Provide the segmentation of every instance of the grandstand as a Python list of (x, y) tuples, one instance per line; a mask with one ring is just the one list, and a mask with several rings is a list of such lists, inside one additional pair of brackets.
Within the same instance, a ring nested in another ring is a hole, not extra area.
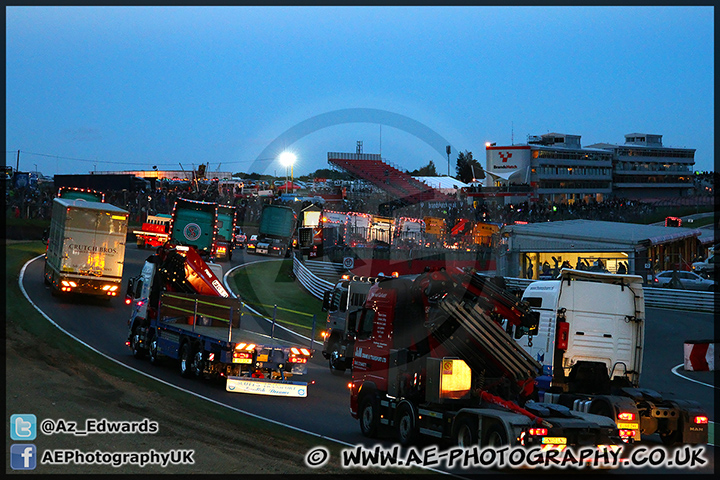
[(382, 161), (381, 156), (376, 154), (364, 154), (360, 153), (354, 154), (329, 152), (328, 157), (328, 163), (343, 170), (353, 177), (367, 181), (386, 192), (392, 197), (403, 204), (410, 205), (425, 201), (439, 201), (443, 202), (455, 199), (414, 178), (410, 175)]

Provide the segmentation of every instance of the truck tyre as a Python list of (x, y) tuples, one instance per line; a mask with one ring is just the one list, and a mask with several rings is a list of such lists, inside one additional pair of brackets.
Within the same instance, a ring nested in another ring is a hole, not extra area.
[(154, 335), (152, 339), (150, 342), (148, 350), (149, 358), (149, 362), (153, 365), (157, 365), (159, 362), (158, 354), (157, 349), (157, 340), (155, 336)]
[(140, 336), (136, 329), (133, 333), (131, 340), (131, 348), (134, 358), (139, 359), (143, 359), (147, 353), (147, 349), (140, 347)]
[(398, 440), (404, 447), (415, 443), (419, 435), (417, 420), (413, 406), (409, 402), (405, 401), (400, 403), (397, 411), (396, 422), (396, 433)]
[(508, 444), (507, 434), (502, 426), (497, 424), (492, 424), (488, 429), (485, 434), (483, 443), (483, 447), (491, 446), (492, 447), (496, 447), (506, 445)]
[(463, 416), (458, 419), (454, 428), (454, 433), (453, 438), (456, 445), (467, 448), (478, 444), (478, 428), (476, 419), (468, 416)]
[(346, 369), (345, 362), (339, 359), (339, 346), (337, 342), (331, 346), (329, 354), (329, 367), (332, 374), (337, 375), (343, 375)]
[(360, 404), (359, 413), (359, 421), (362, 434), (369, 438), (375, 438), (377, 435), (379, 424), (379, 405), (375, 395), (370, 394), (363, 397)]
[(192, 361), (192, 350), (190, 346), (189, 342), (185, 342), (181, 347), (180, 352), (180, 372), (182, 377), (187, 378), (192, 376), (190, 365)]

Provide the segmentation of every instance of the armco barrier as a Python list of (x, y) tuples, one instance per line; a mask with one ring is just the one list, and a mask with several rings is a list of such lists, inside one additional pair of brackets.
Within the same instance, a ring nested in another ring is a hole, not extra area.
[[(718, 292), (709, 292), (660, 288), (644, 287), (644, 293), (645, 303), (647, 307), (663, 308), (690, 311), (714, 313), (716, 301), (718, 297)], [(322, 299), (323, 293), (333, 287), (332, 283), (313, 274), (298, 258), (294, 257), (293, 271), (304, 287), (315, 296)], [(523, 291), (533, 280), (517, 278), (505, 278), (507, 288)], [(336, 272), (339, 278), (338, 265), (327, 262), (313, 261), (312, 269), (324, 268), (324, 273)], [(326, 264), (325, 269), (321, 264)]]
[(313, 274), (303, 263), (297, 256), (293, 256), (293, 272), (296, 278), (307, 291), (317, 298), (323, 300), (324, 292), (332, 289), (334, 285), (332, 283), (322, 279)]
[[(715, 305), (718, 297), (718, 293), (714, 292), (668, 289), (670, 288), (661, 288), (643, 287), (646, 307), (663, 308), (701, 312), (715, 312)], [(524, 290), (533, 280), (514, 278), (506, 278), (506, 283), (509, 288), (520, 290)]]
[(705, 340), (693, 341), (687, 340), (684, 344), (684, 369), (688, 371), (715, 371), (717, 353), (715, 349), (715, 342), (712, 340)]

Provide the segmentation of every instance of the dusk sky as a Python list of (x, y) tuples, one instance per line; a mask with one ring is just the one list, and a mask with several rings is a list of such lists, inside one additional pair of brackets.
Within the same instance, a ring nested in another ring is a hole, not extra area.
[(15, 167), (20, 149), (20, 170), (53, 174), (148, 169), (190, 169), (209, 162), (210, 171), (252, 172), (283, 176), (285, 171), (276, 158), (283, 149), (261, 155), (271, 143), (291, 128), (318, 115), (343, 110), (343, 122), (322, 126), (285, 147), (296, 154), (295, 177), (328, 167), (327, 152), (355, 152), (357, 140), (363, 142), (363, 153), (380, 153), (386, 161), (409, 171), (434, 162), (440, 174), (447, 174), (447, 156), (398, 125), (384, 125), (359, 113), (370, 109), (402, 115), (431, 129), (453, 146), (452, 175), (458, 151), (470, 151), (484, 166), (486, 141), (504, 145), (525, 143), (528, 136), (553, 132), (580, 135), (583, 146), (601, 142), (622, 144), (626, 133), (661, 134), (665, 146), (696, 148), (695, 170), (714, 170), (714, 7), (404, 7), (6, 7), (6, 164)]

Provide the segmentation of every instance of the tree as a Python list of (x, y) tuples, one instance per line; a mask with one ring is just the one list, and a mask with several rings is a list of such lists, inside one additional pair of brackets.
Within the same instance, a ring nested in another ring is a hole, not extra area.
[(438, 174), (434, 162), (430, 160), (428, 165), (412, 171), (407, 173), (414, 176), (438, 176)]
[(457, 162), (456, 171), (456, 175), (459, 180), (464, 183), (469, 183), (475, 180), (480, 180), (485, 178), (484, 170), (478, 161), (473, 158), (472, 153), (466, 150), (465, 152), (459, 152)]

